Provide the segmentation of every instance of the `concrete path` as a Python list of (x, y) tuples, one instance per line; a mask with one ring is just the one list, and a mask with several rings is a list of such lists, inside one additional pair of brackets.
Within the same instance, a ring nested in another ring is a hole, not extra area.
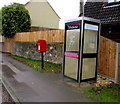
[(88, 98), (87, 98), (82, 94), (80, 92), (76, 87), (73, 87), (69, 85), (63, 80), (62, 75), (61, 73), (41, 73), (33, 70), (33, 69), (26, 65), (9, 57), (9, 55), (3, 54), (3, 62), (2, 66), (3, 72), (3, 76), (9, 85), (14, 91), (17, 96), (20, 100), (22, 102), (92, 102), (94, 101)]

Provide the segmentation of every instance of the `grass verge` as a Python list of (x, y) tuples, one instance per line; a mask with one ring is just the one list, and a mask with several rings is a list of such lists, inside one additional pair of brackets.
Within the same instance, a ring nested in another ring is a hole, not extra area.
[(113, 83), (108, 85), (98, 87), (90, 88), (88, 88), (84, 89), (83, 93), (92, 98), (98, 101), (103, 102), (119, 102), (120, 104), (120, 84), (117, 84)]
[(56, 64), (49, 62), (44, 61), (44, 69), (41, 68), (41, 60), (36, 60), (32, 59), (19, 56), (13, 55), (11, 55), (11, 57), (26, 64), (33, 68), (34, 69), (40, 72), (61, 72), (62, 68), (62, 65), (60, 64)]

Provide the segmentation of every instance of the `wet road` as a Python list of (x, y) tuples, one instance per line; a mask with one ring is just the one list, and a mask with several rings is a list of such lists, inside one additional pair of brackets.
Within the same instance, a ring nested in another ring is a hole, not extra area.
[(1, 80), (2, 72), (2, 53), (0, 51), (0, 78)]
[(2, 53), (0, 51), (0, 104), (2, 103), (2, 86), (1, 82), (2, 72)]
[(24, 64), (9, 57), (8, 55), (4, 54), (3, 57), (3, 65), (2, 63), (3, 69), (3, 75), (4, 79), (8, 82), (9, 86), (13, 89), (16, 95), (17, 95), (21, 102), (92, 102), (94, 101), (86, 97), (82, 94), (80, 92), (78, 89), (69, 85), (64, 82), (62, 77), (61, 73), (56, 73), (58, 74), (52, 73), (40, 73), (35, 71), (28, 66)]

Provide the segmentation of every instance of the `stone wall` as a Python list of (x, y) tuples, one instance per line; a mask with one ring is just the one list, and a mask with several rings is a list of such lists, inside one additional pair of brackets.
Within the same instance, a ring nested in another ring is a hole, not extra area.
[[(12, 45), (12, 54), (15, 55), (22, 56), (28, 58), (37, 59), (35, 60), (40, 60), (40, 58), (41, 54), (37, 52), (37, 45), (36, 43), (28, 42), (13, 42)], [(44, 60), (51, 62), (60, 64), (62, 63), (63, 55), (63, 43), (51, 43), (47, 44), (47, 50), (44, 54)]]

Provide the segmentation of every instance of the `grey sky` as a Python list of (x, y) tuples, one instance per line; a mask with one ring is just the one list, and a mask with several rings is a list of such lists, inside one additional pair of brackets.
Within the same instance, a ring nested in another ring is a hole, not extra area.
[[(51, 5), (56, 12), (60, 17), (61, 19), (59, 25), (60, 23), (60, 28), (62, 28), (63, 30), (64, 26), (64, 21), (70, 19), (77, 18), (79, 14), (79, 4), (80, 0), (47, 0)], [(23, 4), (27, 3), (27, 2), (31, 0), (1, 0), (0, 3), (0, 8), (4, 6), (5, 5), (11, 4), (11, 3), (15, 2)]]

